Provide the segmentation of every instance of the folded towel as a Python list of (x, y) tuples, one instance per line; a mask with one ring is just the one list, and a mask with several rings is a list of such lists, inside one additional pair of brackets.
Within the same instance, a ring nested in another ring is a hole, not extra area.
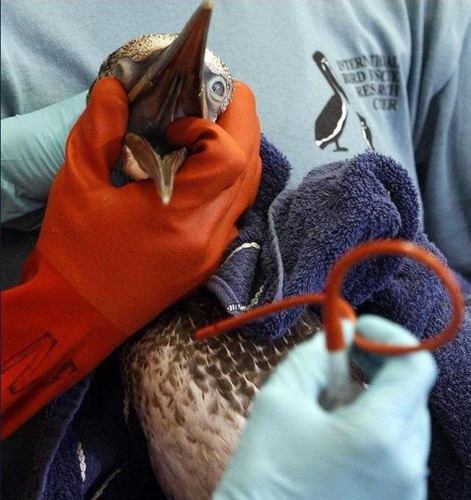
[[(286, 190), (278, 194), (268, 173), (263, 176), (261, 188), (254, 207), (242, 221), (240, 234), (229, 250), (229, 255), (217, 273), (208, 283), (208, 288), (215, 293), (227, 310), (233, 314), (289, 296), (322, 290), (328, 273), (335, 261), (347, 251), (361, 242), (381, 238), (393, 237), (414, 240), (419, 228), (419, 210), (416, 192), (406, 171), (390, 159), (374, 153), (365, 153), (349, 161), (327, 165), (311, 171), (297, 190)], [(376, 291), (386, 287), (402, 264), (398, 258), (382, 258), (363, 262), (350, 274), (344, 288), (345, 297), (355, 306), (363, 303)], [(303, 308), (287, 310), (251, 325), (247, 329), (247, 333), (268, 337), (280, 337), (301, 316)], [(272, 198), (267, 212), (267, 191)]]
[[(365, 153), (349, 161), (327, 165), (313, 170), (297, 190), (284, 190), (289, 174), (289, 166), (285, 157), (263, 137), (262, 142), (263, 175), (260, 190), (254, 206), (240, 221), (240, 232), (221, 268), (207, 285), (231, 314), (237, 314), (254, 306), (292, 295), (321, 290), (333, 262), (350, 248), (363, 241), (387, 237), (396, 237), (414, 241), (440, 255), (424, 235), (420, 225), (417, 194), (405, 170), (392, 160), (374, 153)], [(69, 391), (51, 404), (40, 418), (43, 431), (38, 442), (36, 475), (30, 499), (97, 497), (101, 500), (143, 498), (158, 487), (153, 485), (145, 444), (134, 421), (133, 411), (126, 408), (122, 386), (117, 376), (116, 359), (112, 357), (97, 371), (91, 383), (85, 382)], [(471, 498), (471, 429), (469, 425), (471, 400), (471, 322), (468, 314), (461, 336), (436, 353), (441, 374), (430, 401), (433, 420), (433, 438), (431, 461), (431, 487), (437, 498), (454, 499)], [(383, 257), (359, 264), (349, 275), (343, 290), (345, 297), (360, 310), (380, 314), (405, 325), (421, 338), (434, 334), (445, 324), (448, 307), (445, 294), (435, 279), (421, 265), (406, 259)], [(300, 317), (302, 307), (259, 320), (247, 329), (248, 335), (279, 337)]]
[[(298, 189), (281, 191), (275, 187), (280, 174), (264, 171), (260, 192), (253, 208), (242, 221), (240, 235), (228, 251), (228, 255), (217, 274), (209, 281), (208, 287), (219, 299), (230, 314), (236, 314), (285, 297), (323, 290), (328, 272), (335, 261), (348, 250), (364, 241), (392, 237), (413, 241), (445, 260), (442, 254), (425, 236), (420, 222), (417, 192), (406, 171), (393, 160), (373, 152), (366, 152), (348, 161), (326, 165), (310, 171)], [(471, 307), (468, 307), (465, 321), (460, 334), (454, 341), (436, 352), (440, 374), (430, 400), (433, 422), (430, 486), (437, 498), (454, 499), (471, 499)], [(449, 320), (450, 310), (447, 294), (439, 280), (420, 263), (406, 258), (383, 257), (363, 262), (350, 271), (343, 287), (343, 296), (360, 311), (379, 314), (405, 326), (421, 339), (430, 337), (441, 331)], [(287, 310), (258, 320), (245, 328), (247, 334), (273, 338), (281, 336), (297, 321), (305, 308)], [(463, 291), (470, 288), (462, 281)]]

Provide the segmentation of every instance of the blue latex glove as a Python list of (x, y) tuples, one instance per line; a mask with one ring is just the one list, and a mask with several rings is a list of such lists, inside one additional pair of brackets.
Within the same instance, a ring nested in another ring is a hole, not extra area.
[(72, 127), (84, 110), (87, 90), (73, 97), (34, 112), (3, 119), (1, 123), (1, 223), (9, 222), (9, 227), (25, 230), (34, 229), (40, 222), (34, 219), (25, 225), (23, 216), (43, 208), (47, 200), (50, 187), (57, 171), (64, 161), (64, 152), (66, 139)]
[[(352, 350), (352, 354), (363, 370), (373, 377), (369, 388), (361, 393), (352, 404), (327, 412), (318, 404), (318, 397), (326, 383), (327, 361), (324, 334), (318, 334), (314, 339), (295, 349), (279, 367), (259, 393), (239, 444), (214, 495), (214, 499), (280, 499), (417, 500), (426, 498), (427, 462), (430, 444), (430, 417), (427, 406), (428, 395), (436, 377), (436, 365), (430, 353), (426, 352), (386, 358), (381, 358)], [(357, 321), (356, 330), (368, 337), (390, 343), (413, 344), (417, 342), (409, 332), (396, 324), (375, 316), (363, 316)], [(346, 323), (343, 330), (352, 337), (352, 324)]]

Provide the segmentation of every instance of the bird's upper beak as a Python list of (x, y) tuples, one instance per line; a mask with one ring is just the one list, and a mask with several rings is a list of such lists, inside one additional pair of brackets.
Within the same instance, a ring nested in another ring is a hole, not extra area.
[(194, 13), (179, 35), (164, 51), (160, 53), (151, 61), (144, 74), (128, 92), (130, 107), (130, 114), (128, 126), (129, 131), (142, 135), (147, 135), (151, 134), (153, 138), (163, 137), (166, 128), (176, 118), (183, 116), (196, 116), (206, 118), (208, 114), (203, 77), (207, 37), (213, 5), (212, 1), (205, 0)]

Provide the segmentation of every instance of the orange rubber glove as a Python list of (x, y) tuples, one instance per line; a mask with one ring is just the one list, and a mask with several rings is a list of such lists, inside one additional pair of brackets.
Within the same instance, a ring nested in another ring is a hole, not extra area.
[(119, 156), (128, 118), (128, 99), (121, 85), (113, 79), (103, 79), (95, 86), (88, 106), (69, 135), (64, 163), (53, 184), (44, 221), (37, 246), (25, 265), (21, 285), (3, 293), (2, 378), (2, 438), (8, 436), (49, 401), (82, 379), (121, 343), (167, 307), (204, 283), (217, 268), (227, 246), (237, 235), (236, 223), (240, 215), (254, 202), (261, 174), (260, 131), (253, 94), (245, 85), (238, 84), (231, 104), (216, 124), (197, 118), (181, 118), (168, 128), (168, 141), (190, 148), (191, 154), (177, 175), (173, 197), (169, 206), (162, 206), (152, 180), (132, 183), (118, 189), (111, 184), (110, 173)]

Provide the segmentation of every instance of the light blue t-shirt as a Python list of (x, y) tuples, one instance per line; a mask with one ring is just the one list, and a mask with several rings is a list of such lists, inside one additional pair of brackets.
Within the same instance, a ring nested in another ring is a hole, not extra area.
[[(471, 278), (471, 21), (471, 2), (467, 0), (354, 0), (293, 0), (289, 1), (219, 0), (216, 4), (211, 25), (208, 45), (226, 62), (235, 77), (248, 83), (256, 94), (263, 133), (287, 155), (292, 165), (291, 187), (297, 185), (307, 173), (316, 166), (350, 157), (371, 147), (394, 158), (405, 166), (419, 189), (423, 206), (425, 230), (447, 257), (454, 268)], [(178, 32), (198, 5), (197, 1), (165, 0), (136, 2), (83, 0), (74, 2), (62, 0), (25, 1), (3, 0), (1, 4), (2, 24), (2, 118), (26, 114), (72, 96), (88, 88), (95, 77), (101, 62), (108, 54), (128, 40), (147, 32)], [(2, 220), (14, 225), (16, 218), (44, 203), (59, 160), (51, 163), (49, 151), (28, 166), (28, 148), (22, 146), (25, 134), (35, 134), (24, 115), (14, 120), (2, 120), (2, 192), (8, 202), (2, 205)], [(83, 96), (70, 101), (66, 117), (59, 106), (55, 113), (71, 126), (84, 106)]]

